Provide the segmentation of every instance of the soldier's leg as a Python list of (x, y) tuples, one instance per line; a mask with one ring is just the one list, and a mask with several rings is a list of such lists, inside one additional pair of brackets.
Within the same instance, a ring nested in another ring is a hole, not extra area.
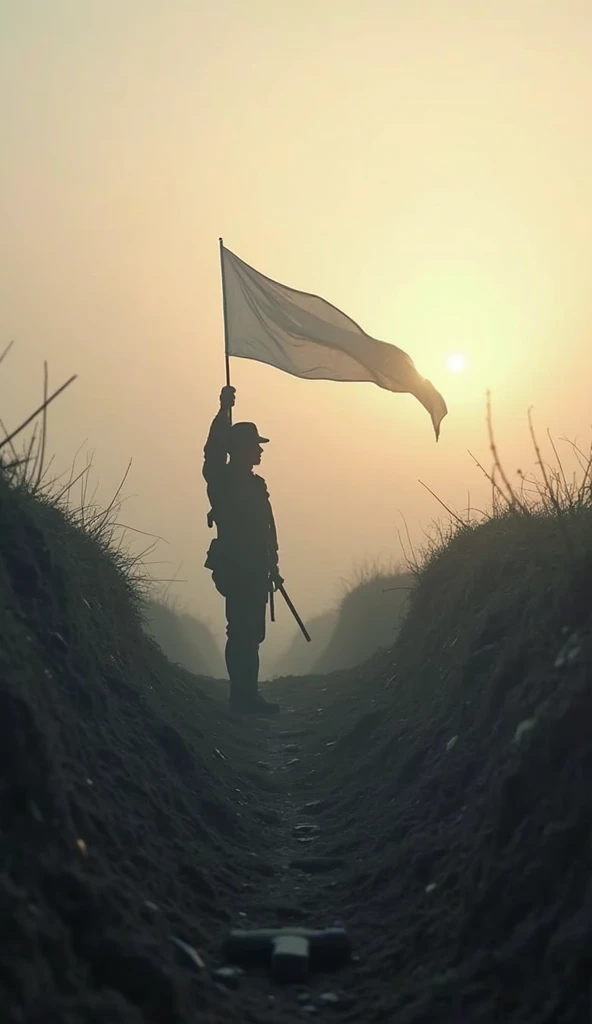
[(247, 675), (249, 682), (249, 692), (257, 694), (258, 688), (260, 660), (259, 655), (260, 644), (264, 641), (266, 633), (266, 612), (268, 596), (266, 584), (251, 587), (249, 598), (249, 609), (245, 621), (245, 627), (249, 634), (248, 649), (248, 660)]
[(266, 585), (255, 585), (251, 582), (236, 586), (229, 590), (226, 600), (227, 628), (226, 661), (231, 684), (230, 695), (231, 701), (252, 702), (258, 697), (259, 647), (265, 636), (267, 593)]
[[(231, 685), (230, 699), (252, 700), (257, 693), (259, 663), (258, 648), (262, 638), (260, 624), (256, 618), (258, 600), (247, 580), (236, 579), (228, 589), (226, 597), (227, 638), (225, 654), (226, 663)], [(263, 637), (265, 629), (265, 611), (263, 611)]]

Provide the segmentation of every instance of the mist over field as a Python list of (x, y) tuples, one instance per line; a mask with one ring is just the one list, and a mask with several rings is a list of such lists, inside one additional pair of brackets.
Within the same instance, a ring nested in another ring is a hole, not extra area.
[(307, 1019), (366, 1024), (581, 1024), (590, 1017), (592, 638), (591, 260), (592, 256), (592, 12), (589, 2), (433, 0), (415, 4), (177, 0), (0, 0), (0, 934), (0, 1019), (16, 1024), (289, 1024)]

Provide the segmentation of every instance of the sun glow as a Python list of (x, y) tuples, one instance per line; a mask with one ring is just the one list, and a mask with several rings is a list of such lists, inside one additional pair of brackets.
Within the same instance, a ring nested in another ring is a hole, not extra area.
[(449, 355), (446, 362), (447, 369), (451, 372), (456, 374), (461, 373), (466, 369), (466, 361), (465, 356), (461, 353), (456, 352)]

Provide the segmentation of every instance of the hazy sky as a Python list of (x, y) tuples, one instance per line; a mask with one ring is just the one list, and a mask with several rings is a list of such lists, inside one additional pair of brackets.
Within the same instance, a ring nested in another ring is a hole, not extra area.
[[(590, 442), (590, 272), (592, 252), (592, 9), (588, 0), (365, 0), (277, 2), (252, 0), (0, 0), (0, 251), (0, 349), (13, 337), (17, 344), (1, 371), (1, 416), (12, 427), (39, 401), (44, 358), (54, 387), (76, 371), (80, 378), (51, 411), (49, 446), (62, 470), (82, 444), (92, 453), (99, 498), (108, 502), (132, 457), (124, 520), (164, 538), (153, 573), (189, 579), (172, 590), (222, 633), (222, 607), (202, 563), (210, 538), (200, 458), (224, 374), (218, 236), (247, 263), (290, 286), (318, 293), (358, 321), (368, 332), (403, 347), (446, 397), (450, 410), (436, 446), (428, 414), (412, 397), (392, 395), (371, 385), (299, 381), (262, 364), (233, 360), (233, 382), (238, 390), (237, 418), (254, 419), (271, 439), (263, 463), (279, 524), (283, 571), (293, 598), (305, 619), (330, 604), (355, 562), (401, 557), (397, 532), (404, 514), (415, 541), (441, 510), (419, 479), (457, 509), (486, 502), (490, 491), (466, 451), (488, 462), (484, 393), (491, 388), (499, 448), (509, 473), (532, 467), (526, 411), (532, 405), (538, 428)], [(455, 376), (446, 369), (447, 356), (458, 350), (467, 357), (467, 372)], [(293, 625), (280, 607), (272, 647), (284, 642)]]

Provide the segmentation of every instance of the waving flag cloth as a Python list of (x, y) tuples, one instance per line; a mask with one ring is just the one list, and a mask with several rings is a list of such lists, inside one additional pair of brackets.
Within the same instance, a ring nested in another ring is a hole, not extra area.
[(440, 425), (448, 410), (444, 399), (429, 381), (419, 375), (411, 358), (401, 349), (369, 336), (348, 316), (320, 297), (290, 288), (263, 275), (244, 262), (224, 246), (221, 239), (220, 248), (224, 303), (226, 357), (233, 356), (251, 359), (269, 364), (300, 378), (355, 382), (372, 382), (388, 391), (413, 394), (430, 414), (438, 441)]

